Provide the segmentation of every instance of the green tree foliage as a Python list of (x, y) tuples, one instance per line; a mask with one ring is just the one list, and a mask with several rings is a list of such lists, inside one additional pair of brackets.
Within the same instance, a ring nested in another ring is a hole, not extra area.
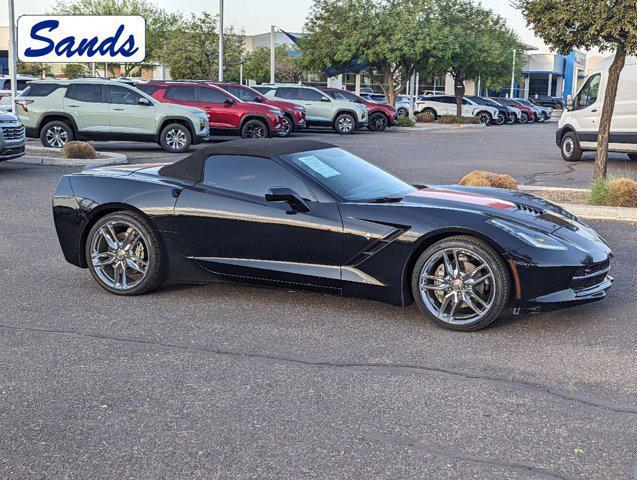
[(50, 74), (52, 70), (52, 66), (48, 64), (44, 63), (24, 63), (17, 61), (17, 73), (19, 74), (30, 75), (42, 78)]
[(352, 61), (364, 62), (369, 69), (382, 75), (378, 85), (385, 95), (389, 104), (394, 105), (396, 96), (403, 91), (409, 78), (418, 66), (426, 64), (431, 57), (438, 54), (437, 49), (442, 40), (441, 34), (437, 27), (438, 20), (433, 14), (433, 0), (379, 0), (372, 2), (365, 0), (315, 0), (305, 24), (305, 34), (301, 39), (302, 65), (309, 72), (318, 73), (325, 69), (350, 65)]
[(63, 66), (62, 72), (66, 77), (71, 78), (79, 78), (87, 76), (87, 71), (85, 65), (80, 63), (70, 63)]
[(615, 55), (609, 70), (598, 134), (597, 151), (594, 178), (602, 178), (606, 177), (610, 128), (620, 74), (624, 66), (626, 55), (637, 55), (637, 0), (515, 0), (514, 4), (522, 11), (535, 33), (549, 45), (564, 55), (575, 49), (588, 49), (597, 48), (601, 51), (614, 51)]
[(148, 0), (61, 0), (52, 8), (51, 13), (65, 15), (142, 15), (146, 21), (146, 58), (143, 64), (126, 63), (122, 65), (122, 74), (127, 77), (134, 69), (147, 64), (146, 62), (154, 62), (159, 60), (159, 54), (173, 26), (177, 23), (180, 16), (174, 13), (169, 13), (165, 10), (158, 7)]
[[(287, 82), (296, 83), (302, 80), (303, 74), (300, 63), (300, 57), (289, 53), (289, 46), (285, 45), (278, 45), (275, 50), (275, 74), (277, 82)], [(261, 47), (247, 54), (244, 60), (244, 77), (261, 83), (270, 81), (270, 49), (267, 47)]]
[[(202, 13), (180, 21), (164, 44), (160, 54), (160, 61), (169, 68), (173, 78), (190, 79), (218, 79), (218, 23), (216, 18), (207, 13)], [(231, 27), (224, 30), (224, 71), (226, 80), (237, 80), (243, 49), (243, 36)]]
[(462, 99), (465, 93), (465, 80), (480, 78), (483, 84), (491, 87), (504, 86), (510, 81), (513, 55), (514, 49), (521, 58), (522, 47), (515, 34), (506, 24), (504, 19), (470, 0), (435, 0), (436, 6), (435, 10), (439, 19), (439, 27), (445, 39), (441, 53), (430, 61), (429, 68), (434, 71), (449, 73), (453, 77), (457, 109), (457, 115), (460, 116), (462, 111)]

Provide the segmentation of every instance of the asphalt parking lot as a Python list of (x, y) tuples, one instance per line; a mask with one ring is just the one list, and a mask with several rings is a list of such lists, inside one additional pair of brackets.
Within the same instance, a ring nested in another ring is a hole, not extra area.
[[(302, 292), (231, 285), (169, 287), (141, 297), (120, 298), (99, 289), (88, 272), (65, 263), (58, 246), (50, 208), (51, 195), (60, 176), (74, 169), (0, 163), (0, 292), (0, 478), (332, 478), (481, 479), (508, 478), (629, 479), (635, 474), (634, 453), (637, 371), (635, 356), (637, 224), (591, 221), (616, 252), (612, 270), (617, 282), (604, 301), (558, 312), (500, 319), (492, 328), (469, 334), (444, 331), (423, 320), (415, 307), (403, 309), (369, 301)], [(566, 165), (554, 144), (538, 140), (552, 134), (555, 125), (534, 125), (509, 135), (509, 127), (439, 133), (411, 139), (413, 133), (361, 134), (348, 137), (326, 134), (320, 137), (341, 145), (415, 182), (450, 183), (474, 168), (508, 172), (525, 183), (585, 186), (592, 170), (592, 161)], [(159, 148), (142, 145), (95, 144), (113, 150), (127, 149), (131, 158), (150, 163), (167, 158)], [(635, 166), (615, 154), (610, 172), (636, 177)]]

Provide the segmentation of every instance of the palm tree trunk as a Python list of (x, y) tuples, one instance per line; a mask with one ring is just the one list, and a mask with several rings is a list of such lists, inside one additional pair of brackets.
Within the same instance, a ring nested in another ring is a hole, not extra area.
[(605, 178), (607, 173), (607, 167), (609, 140), (612, 117), (614, 110), (616, 97), (620, 75), (625, 63), (626, 53), (624, 47), (618, 47), (613, 61), (609, 69), (608, 74), (607, 85), (605, 91), (599, 129), (597, 139), (597, 148), (595, 166), (593, 178)]

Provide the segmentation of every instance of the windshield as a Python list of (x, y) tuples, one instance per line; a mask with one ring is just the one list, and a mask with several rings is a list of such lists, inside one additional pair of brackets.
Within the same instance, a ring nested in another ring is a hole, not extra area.
[(415, 188), (381, 169), (350, 153), (339, 148), (330, 148), (286, 155), (282, 157), (299, 168), (336, 195), (348, 201), (359, 202), (400, 200), (407, 194), (415, 190)]

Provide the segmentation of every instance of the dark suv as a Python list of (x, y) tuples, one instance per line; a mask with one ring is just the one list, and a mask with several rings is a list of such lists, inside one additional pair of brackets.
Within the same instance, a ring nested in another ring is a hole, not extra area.
[(160, 102), (171, 103), (200, 108), (208, 114), (211, 135), (220, 132), (235, 134), (239, 134), (244, 138), (264, 138), (279, 135), (283, 129), (283, 112), (279, 108), (254, 102), (245, 102), (217, 86), (205, 82), (167, 81), (138, 84), (137, 88), (150, 95)]
[(282, 110), (284, 114), (283, 121), (283, 129), (280, 136), (287, 137), (293, 132), (306, 127), (306, 111), (304, 107), (295, 103), (278, 100), (269, 99), (261, 93), (250, 87), (234, 83), (225, 83), (213, 82), (212, 84), (217, 86), (228, 92), (237, 98), (243, 101), (260, 103), (273, 106)]
[(397, 121), (397, 112), (395, 108), (385, 104), (367, 100), (360, 96), (345, 90), (333, 88), (321, 88), (321, 90), (334, 99), (348, 101), (365, 105), (369, 113), (367, 128), (372, 131), (382, 131), (391, 126), (395, 125)]

